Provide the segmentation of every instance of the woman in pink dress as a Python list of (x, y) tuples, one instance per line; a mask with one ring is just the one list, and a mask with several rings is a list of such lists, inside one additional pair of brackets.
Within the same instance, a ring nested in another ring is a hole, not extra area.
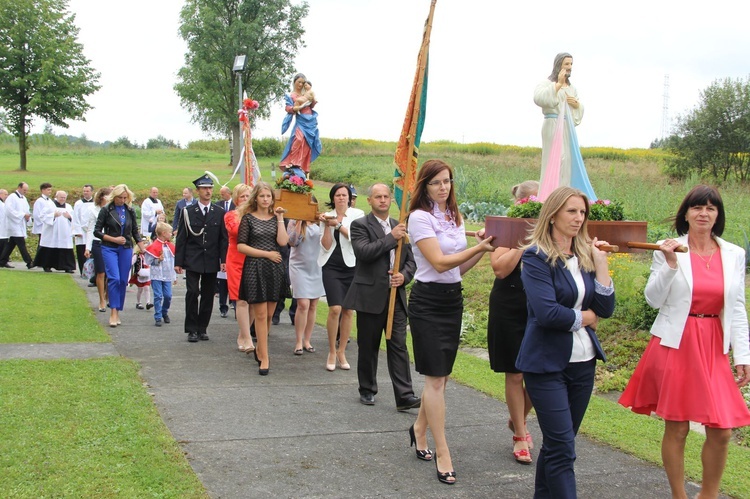
[(317, 102), (313, 100), (309, 105), (295, 110), (295, 101), (304, 94), (306, 79), (304, 74), (299, 73), (294, 76), (293, 83), (293, 92), (285, 96), (285, 107), (287, 114), (282, 124), (282, 135), (286, 132), (290, 125), (293, 118), (297, 118), (292, 129), (290, 138), (282, 155), (279, 167), (282, 171), (294, 167), (300, 168), (307, 175), (310, 171), (310, 164), (318, 157), (322, 150), (322, 146), (319, 135), (317, 118), (318, 114), (313, 108)]
[[(619, 402), (635, 412), (647, 415), (654, 413), (666, 421), (661, 454), (673, 497), (685, 499), (684, 470), (684, 451), (690, 420), (705, 425), (706, 440), (702, 449), (703, 475), (701, 492), (697, 497), (717, 497), (728, 451), (732, 428), (750, 425), (750, 412), (739, 389), (750, 381), (750, 349), (745, 301), (745, 250), (720, 238), (725, 226), (725, 212), (719, 192), (713, 187), (698, 185), (688, 193), (675, 216), (674, 226), (679, 237), (660, 242), (660, 250), (654, 252), (650, 276), (645, 289), (645, 297), (650, 306), (660, 310), (651, 330), (652, 337)], [(733, 351), (736, 379), (732, 372), (728, 357), (730, 345)], [(675, 253), (676, 247), (688, 245), (689, 253)]]
[[(245, 259), (245, 255), (237, 251), (237, 238), (240, 220), (236, 209), (225, 213), (224, 220), (229, 239), (226, 261), (227, 284), (229, 299), (235, 301), (236, 316), (239, 329), (237, 343), (239, 352), (252, 353), (255, 349), (249, 329), (253, 319), (253, 312), (247, 301), (239, 299), (239, 288)], [(241, 183), (235, 186), (232, 192), (232, 201), (237, 208), (249, 199), (251, 190), (249, 185)]]

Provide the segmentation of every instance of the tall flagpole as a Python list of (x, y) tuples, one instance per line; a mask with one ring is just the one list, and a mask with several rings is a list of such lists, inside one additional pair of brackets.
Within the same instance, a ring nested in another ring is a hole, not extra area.
[[(427, 74), (429, 55), (429, 45), (436, 0), (432, 0), (428, 17), (425, 23), (421, 47), (418, 55), (416, 72), (403, 127), (395, 155), (396, 170), (394, 180), (397, 200), (400, 209), (399, 218), (399, 223), (405, 222), (407, 213), (409, 195), (413, 189), (418, 165), (419, 144), (424, 123), (427, 85)], [(389, 298), (389, 306), (386, 327), (386, 340), (391, 338), (397, 288), (392, 287)], [(403, 237), (397, 244), (392, 272), (398, 274), (403, 244)]]

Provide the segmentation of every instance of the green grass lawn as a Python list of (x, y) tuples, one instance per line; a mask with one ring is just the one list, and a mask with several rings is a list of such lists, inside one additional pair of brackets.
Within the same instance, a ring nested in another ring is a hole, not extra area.
[(96, 319), (83, 290), (72, 282), (69, 274), (30, 272), (24, 270), (14, 271), (2, 269), (0, 273), (0, 287), (3, 291), (0, 295), (0, 343), (59, 343), (82, 342), (110, 342), (110, 337), (103, 332)]
[(138, 367), (132, 362), (117, 356), (103, 359), (79, 361), (62, 360), (50, 361), (9, 360), (0, 362), (0, 487), (3, 497), (134, 497), (197, 498), (207, 496), (202, 485), (190, 467), (183, 453), (164, 424), (138, 376)]

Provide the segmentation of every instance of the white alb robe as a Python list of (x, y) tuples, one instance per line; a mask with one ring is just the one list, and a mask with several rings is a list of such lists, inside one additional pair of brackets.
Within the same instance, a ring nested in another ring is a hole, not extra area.
[(5, 229), (8, 237), (27, 237), (27, 225), (29, 225), (25, 219), (25, 215), (30, 213), (30, 208), (27, 198), (16, 191), (8, 195), (5, 204), (5, 217), (6, 225)]
[(151, 238), (151, 232), (148, 227), (155, 225), (157, 220), (157, 211), (161, 211), (164, 212), (164, 208), (161, 200), (157, 199), (155, 203), (153, 203), (150, 197), (144, 200), (141, 206), (141, 233), (144, 237)]

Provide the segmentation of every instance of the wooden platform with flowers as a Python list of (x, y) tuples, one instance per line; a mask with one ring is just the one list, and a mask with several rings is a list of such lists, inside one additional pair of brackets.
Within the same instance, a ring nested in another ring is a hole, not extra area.
[(319, 214), (317, 201), (313, 199), (311, 192), (303, 193), (297, 193), (284, 189), (274, 189), (275, 203), (275, 207), (284, 207), (287, 211), (283, 217), (303, 221), (317, 222)]
[[(596, 237), (600, 240), (606, 241), (610, 244), (619, 246), (621, 252), (641, 252), (645, 250), (628, 248), (627, 242), (647, 242), (647, 221), (596, 221), (588, 220), (588, 232), (590, 237)], [(485, 220), (485, 230), (487, 236), (494, 236), (493, 245), (497, 247), (503, 247), (516, 248), (524, 244), (524, 240), (536, 222), (536, 219), (495, 216), (487, 216)]]

